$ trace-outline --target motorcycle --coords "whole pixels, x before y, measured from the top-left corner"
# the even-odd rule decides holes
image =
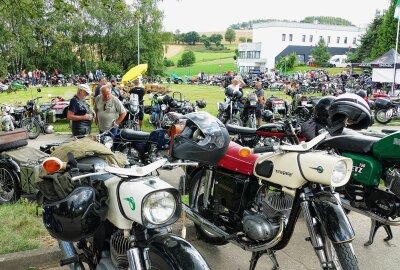
[[[250,128],[256,128],[256,112],[258,105],[258,99],[256,94],[251,92],[247,94],[247,97],[242,99],[242,103],[244,104],[244,108],[241,115],[241,119],[243,123],[247,123]]]
[[[374,104],[375,109],[375,113],[374,115],[375,119],[378,123],[385,124],[389,123],[392,119],[396,120],[400,119],[400,101],[396,101],[385,98],[376,98]]]
[[[54,178],[60,176],[68,178],[72,191],[64,198],[49,199],[49,194],[43,188],[43,222],[45,227],[52,236],[59,241],[59,245],[64,257],[60,262],[61,266],[68,265],[74,269],[84,269],[83,263],[87,264],[90,269],[129,269],[133,270],[142,269],[210,269],[198,251],[188,242],[180,237],[169,233],[167,227],[177,221],[181,212],[181,199],[178,191],[158,177],[152,175],[156,170],[168,165],[175,165],[168,163],[167,159],[162,159],[143,167],[120,168],[108,166],[103,159],[94,156],[84,157],[76,161],[72,153],[68,153],[66,163],[54,157],[44,160],[42,168]]]
[[[1,112],[2,110],[3,114],[7,114],[11,116],[11,120],[15,128],[21,128],[22,126],[22,121],[25,117],[25,113],[26,109],[23,107],[16,107],[6,104],[3,103],[1,108]]]
[[[363,135],[357,132],[351,132],[347,131],[340,136],[335,136],[330,139],[325,141],[322,147],[327,147],[333,149],[338,153],[353,160],[353,165],[351,179],[345,186],[336,189],[340,194],[343,207],[371,218],[372,223],[371,226],[369,239],[365,244],[366,247],[373,243],[376,232],[382,226],[385,230],[388,236],[383,240],[389,241],[393,236],[390,226],[400,226],[400,172],[399,168],[400,160],[400,148],[397,142],[400,141],[400,132],[391,133],[383,138]],[[386,188],[379,186],[382,178]]]
[[[211,244],[222,245],[230,242],[253,253],[249,269],[254,270],[260,257],[266,253],[271,259],[275,269],[280,268],[275,256],[275,251],[283,249],[289,243],[299,215],[302,210],[310,235],[306,240],[311,242],[323,269],[358,269],[357,262],[351,243],[355,235],[350,223],[333,188],[345,185],[350,178],[352,165],[352,159],[329,154],[325,151],[314,151],[313,147],[329,137],[327,131],[310,142],[300,145],[254,148],[252,152],[224,138],[214,134],[225,134],[221,123],[214,124],[208,119],[199,124],[199,119],[188,118],[185,128],[181,134],[175,136],[170,152],[181,159],[198,162],[199,166],[188,174],[189,194],[189,205],[182,205],[187,217],[193,221],[201,238]],[[193,155],[193,150],[174,144],[192,138],[199,146],[210,147],[225,146],[207,156],[200,153]],[[201,127],[200,131],[192,127],[191,122]],[[260,156],[255,153],[265,153]],[[290,168],[287,164],[294,164]]]
[[[265,105],[265,109],[268,110],[272,111],[275,114],[279,114],[283,116],[286,116],[288,113],[289,108],[288,107],[287,101],[284,100],[276,97],[272,95],[266,100]]]
[[[126,110],[127,110],[127,114],[124,120],[121,122],[120,127],[122,128],[126,128],[130,129],[139,130],[139,114],[140,108],[138,95],[136,94],[131,94],[129,98],[130,99],[124,99],[123,104]]]
[[[226,88],[225,91],[225,101],[223,102],[219,102],[217,103],[218,113],[217,118],[222,122],[225,124],[232,124],[242,126],[242,121],[240,117],[240,111],[242,110],[242,106],[240,102],[240,101],[242,97],[242,92],[238,91],[232,91],[232,89]]]

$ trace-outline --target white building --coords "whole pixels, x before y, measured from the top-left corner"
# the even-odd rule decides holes
[[[352,26],[343,26],[290,22],[277,22],[258,23],[253,25],[253,43],[243,43],[239,44],[239,56],[237,62],[238,67],[243,73],[253,69],[262,70],[274,68],[276,62],[279,61],[280,57],[288,55],[296,52],[298,61],[306,63],[309,59],[312,50],[316,45],[321,37],[323,38],[329,49],[330,55],[341,55],[357,47],[360,37],[364,33],[364,29]]]

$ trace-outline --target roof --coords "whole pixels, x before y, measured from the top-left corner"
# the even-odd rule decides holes
[[[353,26],[333,25],[322,24],[302,23],[296,22],[292,22],[272,21],[274,22],[259,23],[253,24],[253,29],[262,28],[278,27],[295,28],[310,29],[329,30],[340,31],[355,32],[359,32],[363,31],[363,29],[358,27]]]
[[[391,49],[381,56],[368,63],[363,63],[359,66],[364,67],[374,67],[389,68],[393,68],[394,63],[395,61],[394,57],[396,56],[396,67],[399,67],[400,65],[400,54],[394,51],[396,50],[392,48],[393,49]]]
[[[280,57],[288,55],[292,53],[296,53],[298,55],[305,55],[306,57],[312,54],[311,51],[316,48],[314,47],[316,46],[305,46],[289,45],[276,56],[275,59],[276,63],[278,61]],[[346,54],[349,50],[354,52],[354,49],[345,48],[339,47],[328,47],[328,50],[331,55],[342,55]]]

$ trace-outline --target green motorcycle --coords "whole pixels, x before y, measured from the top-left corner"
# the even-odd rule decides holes
[[[12,82],[9,88],[10,92],[16,92],[18,90],[22,90],[26,91],[27,89],[27,87],[23,82],[19,81],[16,81]]]
[[[327,147],[333,149],[341,155],[353,159],[353,165],[351,180],[344,186],[335,190],[341,194],[342,203],[344,208],[364,215],[370,217],[372,222],[369,239],[364,245],[368,246],[372,244],[377,230],[382,226],[385,230],[388,236],[383,240],[388,241],[394,238],[390,227],[400,225],[400,131],[388,135],[382,138],[364,135],[353,131],[346,135],[337,136],[325,141],[323,147]]]

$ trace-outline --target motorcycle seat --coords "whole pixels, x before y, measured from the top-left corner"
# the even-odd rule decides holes
[[[365,154],[370,152],[375,142],[379,141],[382,138],[376,137],[363,135],[359,133],[353,134],[348,134],[344,133],[344,135],[336,136],[329,139],[324,142],[324,144],[337,149],[350,152],[355,153]]]
[[[257,130],[258,129],[252,128],[243,127],[239,126],[230,124],[226,124],[226,127],[229,133],[238,134],[255,135]]]
[[[148,132],[138,131],[130,129],[122,129],[120,133],[120,137],[124,140],[129,141],[133,141],[142,140],[144,141],[149,139],[150,133]]]

